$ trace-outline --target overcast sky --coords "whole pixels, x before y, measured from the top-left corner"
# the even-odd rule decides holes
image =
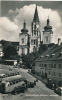
[[[46,25],[46,21],[49,15],[50,23],[51,27],[52,25],[53,35],[53,42],[57,43],[57,39],[60,38],[62,39],[62,1],[1,1],[1,12],[0,16],[1,14],[0,21],[0,40],[4,39],[10,41],[8,40],[13,41],[19,41],[19,33],[22,31],[19,31],[23,28],[23,24],[24,20],[25,19],[27,26],[28,31],[29,29],[29,35],[31,31],[31,23],[33,19],[34,15],[35,7],[36,9],[36,5],[37,3],[38,13],[38,14],[40,22],[40,25],[41,35],[43,30],[44,30],[44,26]]]

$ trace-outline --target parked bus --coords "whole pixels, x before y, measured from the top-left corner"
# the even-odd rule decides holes
[[[21,75],[17,75],[12,77],[3,78],[1,83],[0,84],[0,92],[5,93],[14,93],[19,90],[19,91],[24,92],[26,88],[26,82],[25,84],[24,80]]]

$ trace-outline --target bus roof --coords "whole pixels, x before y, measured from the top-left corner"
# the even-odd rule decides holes
[[[16,80],[22,78],[21,74],[19,75],[13,76],[4,78],[3,77],[2,82],[8,82]]]

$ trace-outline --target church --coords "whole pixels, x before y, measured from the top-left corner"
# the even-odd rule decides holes
[[[42,40],[43,44],[49,45],[48,44],[52,43],[53,34],[52,27],[51,25],[50,27],[50,21],[48,17],[47,22],[47,23],[45,27],[44,28],[43,32],[40,31],[40,23],[38,13],[37,4],[35,10],[35,11],[33,19],[31,23],[31,31],[32,32],[28,33],[28,29],[26,27],[26,22],[24,21],[23,25],[23,29],[21,29],[21,33],[19,33],[19,55],[21,56],[23,54],[27,55],[25,54],[38,51],[39,47],[39,46]]]

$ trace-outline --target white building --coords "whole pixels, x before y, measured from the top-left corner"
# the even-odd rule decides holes
[[[22,29],[20,34],[19,32],[19,55],[21,56],[23,54],[27,54],[29,51],[29,42],[28,44],[29,40],[29,36],[28,31],[26,28],[26,23],[24,21],[23,25],[23,29]]]
[[[52,39],[53,39],[53,35],[52,26],[50,26],[50,22],[48,17],[47,22],[47,24],[44,28],[43,34],[42,39],[43,37],[43,44],[49,44],[53,42]]]

